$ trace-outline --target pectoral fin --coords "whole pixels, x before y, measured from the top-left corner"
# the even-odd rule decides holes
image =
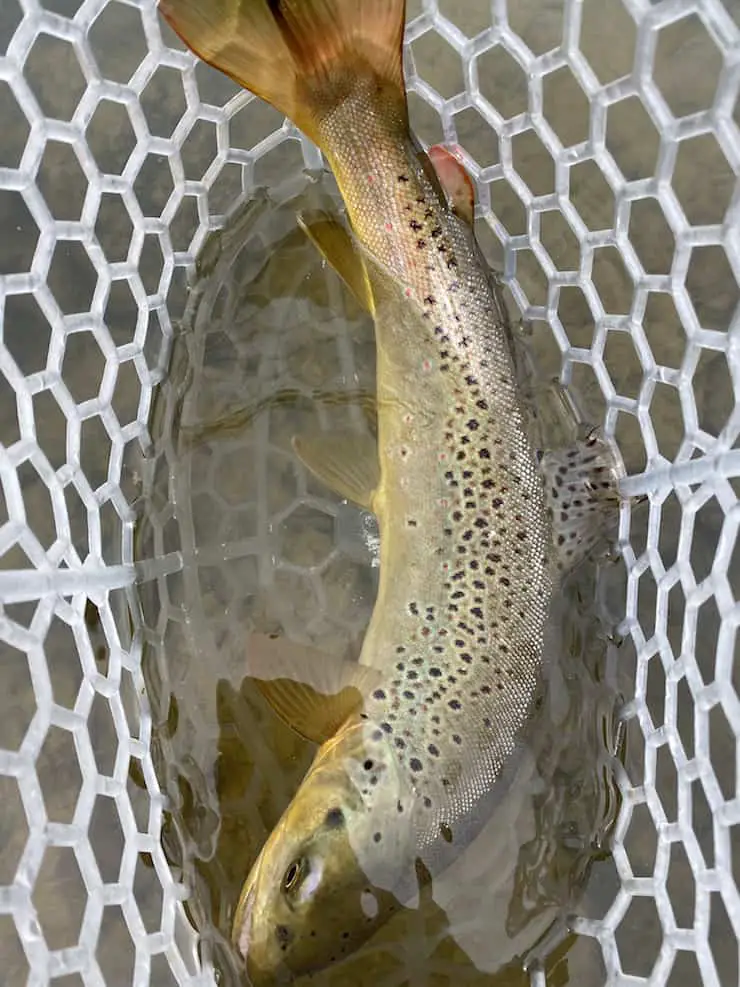
[[[595,432],[584,440],[577,443],[572,447],[547,453],[540,463],[545,480],[546,499],[552,518],[552,531],[556,564],[561,571],[566,572],[575,568],[616,528],[620,502],[619,481],[624,472],[615,450]]]
[[[339,274],[358,302],[365,310],[370,311],[372,307],[368,283],[361,255],[358,251],[351,235],[341,223],[323,212],[299,214],[298,221],[300,226],[334,270]]]
[[[368,510],[372,510],[372,498],[380,479],[377,446],[372,436],[343,430],[294,437],[292,443],[297,456],[310,471],[328,487],[343,497]]]
[[[247,669],[262,694],[279,717],[302,737],[320,744],[329,739],[350,716],[361,708],[363,699],[380,681],[380,672],[356,662],[339,660],[310,647],[290,641],[277,635],[253,634],[247,640]]]

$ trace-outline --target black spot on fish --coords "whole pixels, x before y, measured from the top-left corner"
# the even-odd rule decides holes
[[[342,826],[345,821],[344,814],[340,807],[335,807],[328,810],[325,819],[325,825],[330,828],[337,828]]]
[[[459,700],[453,699],[448,702],[449,707],[454,710],[461,710],[461,704]]]
[[[367,771],[371,771],[374,765],[374,762],[370,759],[366,759],[363,764],[364,769]]]
[[[447,843],[451,843],[453,839],[452,831],[448,824],[442,823],[440,827],[440,832],[443,838]]]
[[[399,176],[398,174],[398,182],[401,183],[407,183],[409,182],[409,178],[408,176],[404,174],[400,174]]]
[[[439,751],[438,747],[434,744],[429,744],[427,748],[428,751],[432,756],[437,757],[439,756]]]
[[[410,769],[414,772],[418,773],[422,771],[422,763],[418,758],[412,757],[409,762]]]
[[[379,832],[375,832],[373,836],[373,839],[375,843],[379,843],[381,841],[382,837],[381,833]]]
[[[373,693],[373,697],[377,700],[383,700],[386,698],[386,694],[384,690],[380,689],[376,689]]]

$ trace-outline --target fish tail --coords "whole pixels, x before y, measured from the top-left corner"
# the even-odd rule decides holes
[[[347,97],[359,74],[364,72],[390,92],[395,93],[405,109],[402,58],[405,0],[159,0],[159,11],[182,40],[196,55],[275,107],[321,147],[320,121]]]

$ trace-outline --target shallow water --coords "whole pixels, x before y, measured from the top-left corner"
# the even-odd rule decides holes
[[[192,510],[191,530],[184,535],[164,494],[168,466],[148,482],[159,491],[157,553],[187,548],[199,562],[142,589],[150,626],[147,663],[161,769],[176,808],[166,836],[168,852],[197,882],[192,908],[198,927],[226,929],[240,878],[310,756],[301,744],[275,728],[265,709],[241,687],[237,625],[241,614],[311,631],[340,650],[358,640],[375,583],[369,551],[357,534],[357,515],[345,512],[285,461],[285,440],[294,426],[348,412],[334,401],[337,388],[361,394],[370,386],[373,354],[351,305],[331,285],[330,306],[343,328],[326,329],[310,302],[293,308],[290,297],[300,270],[275,269],[256,306],[265,310],[261,352],[244,346],[238,374],[225,381],[234,341],[215,338],[207,361],[196,353],[192,365],[214,364],[214,383],[199,412],[206,421],[233,407],[242,435],[244,411],[284,386],[291,403],[264,411],[254,420],[255,442],[271,446],[256,472],[251,451],[217,436],[218,452],[194,454],[193,496],[175,503],[174,511]],[[702,446],[721,433],[733,408],[733,383],[721,351],[702,351],[690,382],[704,435],[697,438],[672,374],[694,360],[669,293],[650,292],[642,324],[662,377],[649,404],[656,445],[671,459],[690,433]],[[700,718],[686,677],[669,680],[657,653],[639,689],[655,731],[674,716],[687,757],[694,757],[706,731],[720,788],[727,798],[734,789],[735,737],[722,715]],[[655,57],[658,84],[678,116],[710,105],[718,71],[716,53],[693,19],[663,30]],[[66,601],[4,606],[5,619],[42,635],[56,703],[72,708],[84,673],[77,649],[87,651]],[[712,599],[689,615],[680,586],[666,597],[649,567],[638,582],[638,634],[656,632],[656,602],[664,601],[658,629],[677,657],[688,621],[697,621],[699,673],[711,683],[721,617]],[[672,181],[679,201],[695,225],[720,221],[736,180],[712,137],[683,140]],[[50,850],[33,890],[40,923],[55,948],[77,943],[87,894],[71,849]],[[635,25],[618,0],[586,0],[580,46],[602,83],[629,72],[635,53]],[[622,172],[634,181],[653,174],[660,150],[659,132],[636,100],[626,100],[606,112],[606,143]],[[719,843],[702,783],[679,783],[669,747],[661,741],[653,753],[654,783],[670,826],[689,803],[699,855],[713,868]],[[739,290],[720,248],[696,249],[686,273],[687,292],[703,325],[723,334],[728,328]],[[137,8],[112,3],[92,33],[91,47],[104,76],[126,84],[147,50]],[[52,728],[37,760],[39,782],[51,821],[70,821],[84,782],[69,731]],[[89,181],[68,147],[51,141],[42,155],[38,183],[53,218],[62,224],[79,220]],[[560,292],[555,336],[544,320],[533,324],[539,359],[547,374],[559,372],[563,342],[587,350],[593,344],[593,318],[580,289]],[[69,46],[53,43],[25,71],[45,113],[61,119],[75,106],[82,82]],[[53,333],[29,294],[6,299],[4,341],[23,375],[43,370]],[[0,688],[9,701],[0,724],[0,746],[16,750],[37,708],[24,649],[3,643]],[[48,285],[71,324],[90,308],[97,277],[78,242],[65,241],[52,260]],[[632,906],[616,934],[625,971],[647,977],[659,953],[662,928],[649,896]],[[105,100],[85,132],[100,172],[119,175],[136,141],[123,105]],[[18,192],[0,198],[0,272],[13,273],[30,267],[37,232]],[[561,0],[523,0],[509,6],[509,22],[534,52],[544,52],[561,41],[563,9]],[[660,211],[633,207],[628,233],[648,271],[666,273],[675,241]],[[595,165],[571,168],[569,196],[592,230],[613,225],[615,198]],[[683,501],[673,494],[653,507],[655,538],[648,540],[646,515],[633,518],[629,537],[636,555],[657,546],[666,565],[676,557]],[[526,108],[528,79],[500,49],[481,63],[481,87],[507,116]],[[565,140],[576,141],[590,122],[584,98],[555,72],[543,86],[544,114]],[[3,777],[0,792],[0,872],[11,883],[28,832],[16,782]],[[63,373],[75,401],[84,401],[100,385],[104,362],[88,332],[67,337]],[[644,386],[640,357],[626,332],[609,332],[602,364],[615,393],[629,402]],[[148,127],[166,140],[185,109],[180,72],[159,73],[142,101]],[[101,796],[89,830],[104,881],[117,879],[125,845],[111,800]],[[643,803],[618,841],[635,875],[650,877],[658,866],[656,821]],[[51,393],[42,388],[32,398],[38,442],[55,469],[64,465],[70,428]],[[693,926],[697,867],[678,842],[672,845],[667,885],[679,927]],[[418,71],[442,92],[459,85],[461,63],[445,44],[428,36],[413,47]],[[555,963],[548,983],[601,983],[604,967],[593,940],[580,939]],[[634,288],[614,252],[603,250],[594,266],[594,282],[608,312],[628,312]],[[131,981],[132,947],[119,908],[100,939],[101,966],[111,983]],[[109,776],[121,746],[107,696],[98,695],[87,720],[99,772]],[[724,508],[714,497],[697,514],[690,562],[698,574],[710,571],[723,527]],[[53,543],[56,525],[45,485],[32,468],[18,471],[29,523],[44,547]],[[553,161],[539,142],[526,133],[512,143],[513,164],[534,191],[553,188]],[[444,121],[482,166],[497,165],[500,145],[475,110]],[[93,487],[104,484],[112,445],[98,415],[81,427],[79,459]],[[159,221],[172,179],[161,155],[151,155],[134,188],[145,217]],[[108,260],[119,261],[130,247],[131,221],[115,195],[102,207],[96,231]],[[526,210],[506,174],[482,185],[508,236],[528,233]],[[172,221],[173,247],[183,251],[167,301],[173,320],[183,311],[183,268],[197,223],[190,197]],[[537,319],[547,280],[532,250],[516,252],[517,300]],[[560,271],[578,266],[578,245],[556,210],[543,217],[540,238]],[[736,978],[738,944],[722,907],[711,915],[709,939],[723,984]],[[250,148],[281,122],[254,102],[236,114],[228,129],[232,146]],[[7,86],[2,89],[5,128],[0,143],[0,166],[18,167],[28,129]],[[273,183],[302,164],[296,142],[287,142],[247,166],[248,181]],[[134,339],[136,301],[119,281],[103,315],[116,346]],[[611,860],[594,866],[581,913],[598,918],[610,905],[619,882]],[[601,420],[606,403],[590,363],[566,362],[588,419]],[[215,126],[202,124],[182,152],[187,179],[199,179],[216,153]],[[155,930],[163,906],[159,880],[143,854],[134,880],[147,927]],[[122,424],[135,420],[141,387],[129,362],[120,367],[113,402]],[[636,789],[645,781],[645,741],[635,716],[627,724],[626,776]],[[646,449],[634,417],[620,412],[616,430],[629,469],[640,470]],[[240,168],[229,163],[207,199],[212,213],[226,212],[242,192]],[[0,948],[9,982],[23,982],[25,963],[11,920],[0,923]],[[157,236],[149,232],[139,265],[142,284],[152,298],[165,275]],[[488,1],[438,5],[471,36],[490,22]],[[262,770],[284,782],[273,792],[245,754],[243,738],[257,723],[268,731]],[[8,448],[20,435],[14,390],[0,380],[0,440]],[[90,551],[86,509],[71,486],[66,492],[74,546],[83,559]],[[113,564],[121,558],[122,520],[108,502],[101,511],[104,558]],[[203,100],[219,108],[236,92],[232,84],[199,65],[195,76]],[[153,373],[167,357],[163,328],[153,310],[142,349]],[[413,125],[428,140],[444,136],[437,113],[412,94]],[[121,671],[91,613],[95,651],[84,659],[113,678]],[[149,798],[133,761],[128,790],[140,830],[145,831]],[[627,642],[613,659],[627,698],[633,694],[634,652]],[[124,494],[132,503],[139,493],[141,467],[134,441],[124,474]],[[21,8],[11,0],[0,5],[0,50],[20,22]],[[127,641],[124,594],[116,591],[103,615]],[[138,717],[134,678],[122,670],[123,713],[134,729]],[[28,555],[15,546],[0,557],[2,569],[28,567]],[[698,967],[679,963],[669,983],[699,982]],[[346,316],[357,332],[354,364],[341,344]],[[481,233],[493,262],[505,261],[499,241],[483,226]],[[71,18],[81,5],[75,0],[54,0],[44,6]],[[265,390],[245,396],[242,383],[261,371]],[[164,962],[153,967],[152,983],[172,983]],[[275,326],[296,329],[283,354]],[[287,509],[297,496],[308,497],[307,517]],[[258,266],[282,234],[268,230]],[[202,608],[188,622],[179,610],[184,599]],[[227,566],[222,561],[222,542],[240,546]],[[285,305],[266,304],[277,281]],[[456,979],[446,958],[433,975]],[[270,540],[260,534],[275,515],[280,518]],[[294,249],[309,268],[313,262],[296,239]],[[328,599],[337,603],[328,621],[321,615]],[[214,463],[232,450],[235,462],[222,467]],[[169,389],[163,403],[174,409],[177,397]],[[272,565],[272,548],[288,564]],[[740,584],[734,560],[729,582]],[[302,333],[304,353],[292,348]],[[340,607],[358,619],[339,619]]]
[[[191,914],[229,984],[239,977],[226,942],[241,882],[307,768],[313,750],[278,722],[245,675],[245,637],[249,630],[272,630],[338,655],[356,656],[373,603],[377,573],[371,522],[313,481],[291,452],[290,437],[297,431],[372,417],[373,327],[296,226],[295,212],[318,204],[337,209],[333,185],[325,179],[280,203],[257,201],[206,246],[183,330],[175,344],[172,373],[155,409],[153,487],[138,533],[138,556],[179,549],[183,571],[141,591],[148,634],[147,679],[158,725],[154,740],[166,789],[173,797],[168,853],[194,884]],[[547,934],[556,945],[566,932],[558,927],[582,896],[608,904],[608,889],[592,862],[603,855],[618,804],[615,782],[618,649],[606,639],[618,618],[621,567],[604,563],[598,572],[599,597],[595,599],[595,565],[588,566],[566,588],[548,683],[546,711],[511,793],[479,838],[434,886],[434,902],[403,913],[343,966],[316,979],[316,983],[428,983],[443,975],[461,983],[525,983],[521,962],[551,951],[537,941]],[[562,444],[577,428],[558,389],[543,377],[527,380],[538,395],[543,446]],[[591,963],[594,950],[565,942],[554,957],[563,969]],[[533,334],[519,339],[523,367],[537,352]]]

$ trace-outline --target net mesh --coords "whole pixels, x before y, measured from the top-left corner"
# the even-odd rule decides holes
[[[275,113],[185,53],[148,0],[4,0],[0,7],[0,312],[3,332],[0,348],[0,680],[5,698],[0,732],[0,980],[9,984],[215,984],[215,974],[186,913],[187,879],[168,853],[168,799],[151,737],[158,724],[143,670],[153,625],[164,640],[166,623],[146,611],[146,589],[165,584],[168,607],[178,608],[172,576],[183,569],[182,532],[172,533],[171,488],[142,466],[154,396],[167,378],[173,335],[185,307],[187,274],[204,243],[262,185],[274,186],[322,165],[318,151]],[[727,985],[738,981],[740,826],[736,638],[738,577],[738,361],[740,12],[733,0],[527,0],[468,3],[432,0],[410,10],[405,58],[413,125],[424,142],[459,142],[478,187],[479,236],[563,383],[576,386],[592,418],[615,436],[632,475],[629,491],[650,494],[647,521],[624,514],[621,532],[627,575],[620,631],[633,644],[630,697],[623,714],[634,755],[618,776],[622,799],[614,835],[614,891],[598,914],[582,913],[572,924],[595,949],[586,982]],[[313,580],[315,602],[327,604],[314,572],[342,536],[342,517],[334,518],[308,557],[290,558],[291,520],[317,507],[304,482],[287,481],[258,524],[278,519],[288,581]],[[165,492],[146,552],[134,559],[136,503],[145,484]],[[367,374],[366,353],[345,339],[336,358],[345,377]],[[242,562],[255,552],[246,515],[228,536]],[[229,594],[215,575],[206,595],[218,606]],[[281,440],[262,431],[267,457]],[[248,577],[236,566],[232,585]]]

